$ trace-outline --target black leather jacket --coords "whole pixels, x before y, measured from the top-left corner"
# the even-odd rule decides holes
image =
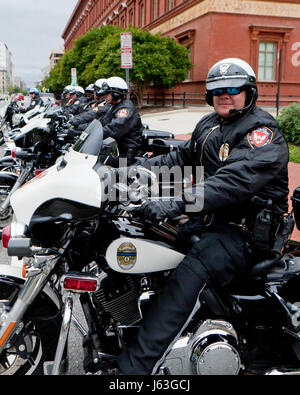
[[[88,99],[84,96],[80,96],[74,100],[72,99],[63,107],[63,111],[67,114],[70,114],[75,115],[80,113],[82,107],[83,106],[87,103]]]
[[[140,116],[133,103],[129,99],[125,99],[113,106],[109,109],[101,120],[103,127],[104,138],[111,137],[117,141],[119,150],[121,156],[126,156],[128,149],[132,149],[133,151],[137,151],[141,144],[143,125]]]
[[[238,222],[248,217],[257,209],[253,204],[253,197],[256,196],[264,200],[272,199],[274,212],[280,214],[288,211],[288,162],[289,158],[288,147],[276,121],[271,115],[255,106],[245,114],[225,121],[215,113],[203,117],[196,126],[191,139],[187,142],[176,152],[154,158],[140,163],[148,168],[152,166],[161,166],[165,165],[170,167],[178,165],[182,168],[188,166],[192,168],[194,177],[196,177],[196,166],[202,166],[203,180],[198,179],[193,187],[184,189],[183,197],[186,202],[192,202],[191,211],[206,213],[213,213],[223,220]]]
[[[70,121],[75,128],[86,128],[90,122],[91,122],[95,119],[99,119],[101,121],[102,117],[103,117],[110,107],[111,106],[107,106],[99,105],[104,101],[102,100],[98,102],[98,106],[96,101],[94,107],[89,107],[84,111],[79,114],[74,116]]]
[[[30,105],[26,108],[20,108],[22,109],[18,112],[24,113],[29,111],[35,108],[35,107],[39,105],[42,106],[44,105],[44,103],[42,99],[39,95],[36,95],[35,97],[31,99]]]

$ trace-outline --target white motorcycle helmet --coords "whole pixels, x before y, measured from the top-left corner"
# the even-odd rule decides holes
[[[218,62],[212,66],[208,73],[206,81],[206,100],[209,105],[213,106],[213,101],[212,90],[220,88],[226,88],[243,87],[246,92],[246,103],[247,109],[255,104],[257,97],[257,93],[256,76],[254,71],[248,63],[238,58],[227,58]]]
[[[70,93],[73,89],[74,87],[71,85],[67,85],[64,89],[62,94],[65,95],[66,93]]]
[[[94,90],[97,96],[101,96],[103,95],[102,88],[102,84],[107,80],[103,78],[102,78],[100,79],[99,79],[95,82],[94,86]]]
[[[84,89],[80,86],[75,86],[74,89],[75,87],[75,91],[77,95],[77,97],[83,96],[85,93]]]
[[[100,90],[106,94],[111,93],[113,97],[114,101],[124,97],[128,92],[129,91],[128,86],[124,79],[120,77],[115,76],[108,78],[102,85],[102,89]]]

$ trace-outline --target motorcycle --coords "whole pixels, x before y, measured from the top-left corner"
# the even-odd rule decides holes
[[[13,115],[12,127],[9,129],[5,135],[5,142],[16,139],[17,137],[21,136],[36,127],[41,123],[47,124],[47,115],[49,111],[51,112],[53,105],[49,103],[42,106],[37,106],[24,114],[19,114],[16,108],[16,114]],[[56,110],[59,106],[54,106]]]
[[[4,144],[6,137],[7,139],[9,135],[9,131],[13,129],[14,126],[13,121],[13,116],[15,113],[19,108],[18,104],[16,102],[12,101],[11,102],[7,102],[2,108],[2,115],[0,123],[0,145]]]
[[[10,198],[12,194],[26,182],[49,167],[53,165],[58,157],[64,154],[68,147],[67,136],[61,131],[61,122],[59,114],[57,111],[53,110],[45,114],[45,118],[39,120],[39,122],[35,121],[26,131],[7,142],[7,144],[6,156],[0,159],[0,222],[1,227],[10,220],[13,214],[10,204]],[[9,151],[10,156],[7,155]]]
[[[108,372],[114,367],[116,357],[136,333],[148,308],[167,280],[186,254],[186,245],[177,241],[176,222],[165,222],[158,225],[139,219],[138,208],[151,191],[156,197],[159,189],[155,174],[143,168],[129,185],[116,180],[114,171],[103,164],[113,149],[113,140],[103,140],[101,124],[95,120],[79,138],[73,146],[56,164],[28,182],[10,197],[16,220],[2,230],[2,242],[15,264],[0,266],[0,374],[39,374],[56,375],[64,373],[67,365],[67,341],[71,322],[77,327],[82,335],[84,355],[84,370],[89,374]],[[260,374],[300,374],[299,338],[300,324],[299,290],[300,258],[300,246],[289,241],[293,226],[289,220],[289,227],[280,232],[282,251],[273,259],[256,264],[244,280],[225,289],[207,288],[201,294],[201,306],[161,364],[158,374],[179,375],[199,375],[216,374],[237,375]],[[74,315],[73,306],[76,295],[80,301],[88,327],[87,332]],[[294,216],[298,230],[300,227],[300,188],[296,188],[293,198]],[[115,199],[109,198],[110,193],[115,193]]]

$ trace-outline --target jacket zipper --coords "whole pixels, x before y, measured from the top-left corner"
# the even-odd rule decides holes
[[[209,133],[207,135],[202,144],[201,149],[200,161],[200,165],[203,166],[203,165],[202,161],[203,157],[204,146],[209,136],[219,127],[221,126],[219,124],[211,128]]]

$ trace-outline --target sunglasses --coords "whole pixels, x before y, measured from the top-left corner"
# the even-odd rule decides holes
[[[215,96],[220,96],[226,93],[230,95],[236,95],[241,93],[244,89],[241,87],[229,87],[227,88],[221,88],[213,89],[212,91],[212,95]]]

